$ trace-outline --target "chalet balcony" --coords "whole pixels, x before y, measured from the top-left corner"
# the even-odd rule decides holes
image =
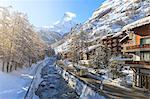
[[[140,45],[128,46],[124,46],[123,52],[130,52],[143,51],[150,51],[150,44],[142,44],[144,45]]]
[[[125,64],[130,65],[132,67],[142,68],[146,68],[150,69],[150,62],[140,61],[125,61]]]

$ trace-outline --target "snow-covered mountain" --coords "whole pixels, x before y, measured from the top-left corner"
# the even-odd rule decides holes
[[[71,12],[66,12],[62,18],[60,18],[62,19],[56,22],[52,25],[51,25],[49,29],[52,31],[54,31],[60,33],[61,35],[65,35],[64,34],[69,32],[73,26],[74,27],[77,23],[75,21],[76,14],[75,14]]]
[[[55,42],[60,40],[62,37],[62,36],[67,35],[67,33],[71,31],[71,29],[77,25],[77,24],[74,20],[76,16],[77,15],[71,12],[66,12],[62,18],[60,18],[62,19],[58,21],[53,24],[54,25],[49,26],[45,26],[36,28],[38,32],[41,37],[47,44],[51,44]]]
[[[122,28],[122,27],[135,21],[142,18],[150,15],[150,1],[148,0],[106,0],[98,9],[94,11],[93,15],[82,25],[81,30],[88,32],[91,36],[96,35],[96,36],[98,35],[103,36],[109,33],[114,33],[119,32]]]
[[[94,11],[91,17],[84,23],[79,27],[76,28],[76,27],[70,31],[70,34],[79,33],[81,32],[79,31],[85,31],[83,32],[90,34],[88,35],[89,37],[87,38],[91,38],[91,39],[98,36],[101,37],[106,35],[110,33],[116,33],[120,31],[124,26],[142,18],[147,17],[145,16],[150,16],[150,0],[105,0],[100,7]],[[69,41],[70,37],[68,37],[68,41],[65,37],[65,43]],[[66,46],[67,45],[63,46],[66,47]],[[69,47],[69,44],[68,45]]]
[[[38,28],[37,30],[39,34],[39,35],[43,40],[44,41],[46,42],[44,43],[50,44],[55,43],[53,42],[59,41],[62,37],[60,34],[54,31],[52,31],[48,28],[45,28],[41,27],[43,28]]]

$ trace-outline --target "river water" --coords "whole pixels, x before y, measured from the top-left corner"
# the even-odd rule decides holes
[[[53,63],[55,62],[51,61],[49,64],[44,67],[43,68],[41,71],[41,78],[44,80],[39,84],[38,88],[35,93],[40,99],[79,99],[79,97],[76,93],[74,89],[71,88],[68,84],[63,78],[62,76],[58,74],[56,69],[54,65],[53,67]]]

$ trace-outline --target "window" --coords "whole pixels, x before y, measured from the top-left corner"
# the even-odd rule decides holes
[[[144,61],[150,61],[150,52],[142,52],[141,55],[141,60]]]
[[[142,43],[140,44],[150,44],[150,37],[148,38],[142,38],[140,42]]]

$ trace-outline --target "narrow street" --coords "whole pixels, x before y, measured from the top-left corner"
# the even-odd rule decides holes
[[[56,69],[55,68],[54,64],[55,60],[54,59],[50,59],[50,61],[46,66],[42,68],[41,73],[41,77],[43,80],[39,85],[39,86],[35,93],[38,97],[39,96],[40,99],[77,99],[79,98],[75,92],[76,91],[69,87],[69,86],[66,81],[62,78],[62,76],[58,74]]]

